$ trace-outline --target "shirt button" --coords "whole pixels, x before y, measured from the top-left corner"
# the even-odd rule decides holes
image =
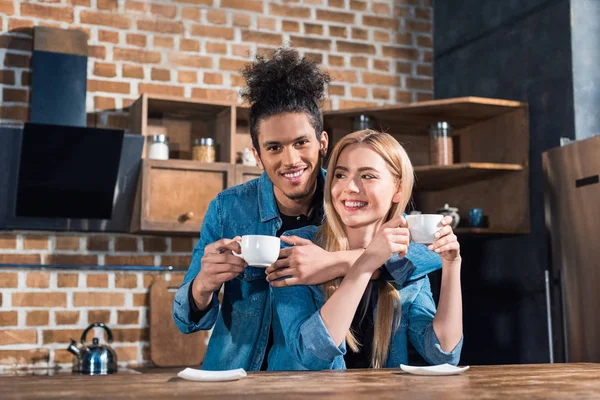
[[[301,218],[301,216],[297,216],[297,217],[298,222]]]

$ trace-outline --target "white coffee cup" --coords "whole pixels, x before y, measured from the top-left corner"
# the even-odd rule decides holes
[[[411,215],[405,216],[411,236],[411,238],[414,243],[429,244],[433,243],[436,239],[433,235],[442,228],[441,222],[445,215],[435,214],[421,214],[419,215]]]
[[[244,259],[249,266],[256,267],[268,267],[274,263],[279,257],[280,245],[280,240],[278,237],[262,235],[247,235],[243,236],[240,245],[241,245],[241,254],[233,253],[235,255]]]

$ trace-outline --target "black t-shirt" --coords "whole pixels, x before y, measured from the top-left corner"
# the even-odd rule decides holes
[[[372,310],[371,310],[369,297],[370,290],[366,290],[355,314],[351,326],[351,331],[354,337],[360,345],[358,352],[355,352],[347,346],[347,351],[344,356],[344,360],[348,369],[359,368],[371,368],[372,349],[372,345],[374,334],[374,324]],[[369,285],[373,285],[372,281]]]

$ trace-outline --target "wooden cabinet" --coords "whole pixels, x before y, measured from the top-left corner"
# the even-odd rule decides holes
[[[198,234],[205,214],[209,204],[219,192],[234,184],[234,166],[227,163],[202,163],[184,160],[170,160],[166,161],[152,160],[144,160],[132,225],[133,231],[174,233],[173,232]]]
[[[407,104],[403,105],[324,112],[325,130],[330,134],[332,147],[344,135],[353,131],[353,119],[360,115],[367,115],[374,120],[374,128],[392,134],[404,145],[415,167],[416,180],[414,193],[415,209],[427,213],[433,213],[446,203],[459,208],[461,223],[456,231],[465,234],[515,234],[528,233],[530,229],[529,198],[529,126],[527,105],[520,102],[470,97]],[[453,128],[454,164],[446,166],[429,165],[429,147],[428,126],[439,121],[447,121]],[[467,226],[468,209],[481,207],[488,222],[487,227],[476,228]]]

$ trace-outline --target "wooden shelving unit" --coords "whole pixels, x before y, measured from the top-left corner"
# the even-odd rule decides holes
[[[446,203],[459,208],[461,220],[466,222],[469,208],[481,207],[489,222],[487,228],[458,227],[455,232],[462,234],[481,235],[500,235],[528,233],[530,229],[529,206],[529,125],[527,104],[513,101],[472,97],[464,97],[392,106],[330,111],[324,112],[325,129],[330,135],[330,149],[343,136],[353,131],[353,119],[362,114],[367,115],[374,120],[374,128],[392,134],[406,149],[415,168],[416,180],[414,195],[416,209],[425,213],[434,213]],[[438,121],[447,121],[453,128],[454,164],[447,166],[429,165],[429,146],[428,127]]]

